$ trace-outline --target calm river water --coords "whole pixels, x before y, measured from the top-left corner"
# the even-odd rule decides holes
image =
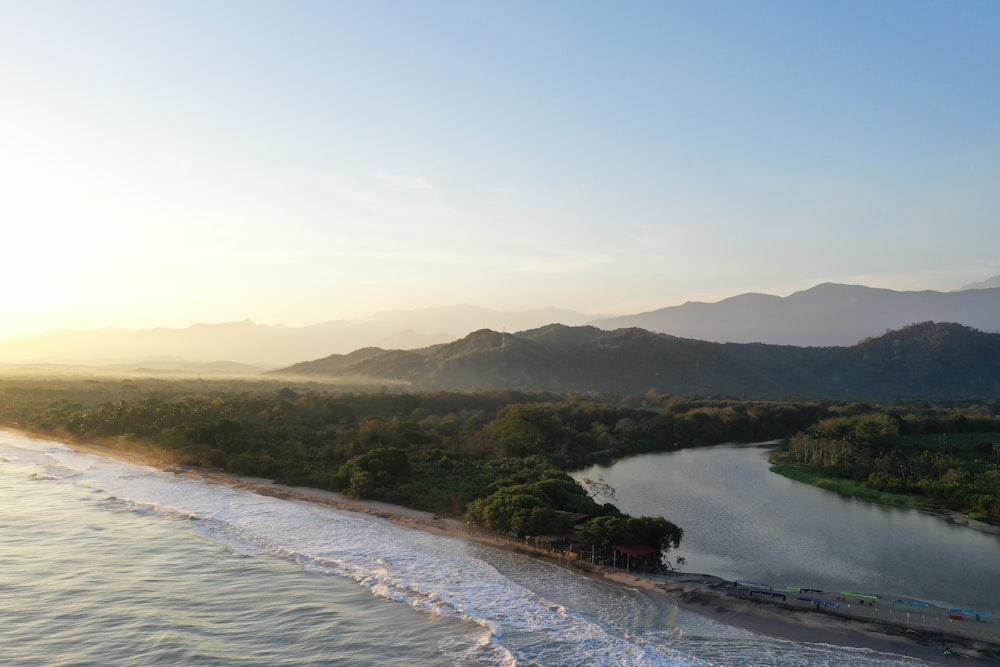
[[[602,477],[617,490],[616,505],[631,515],[662,515],[685,529],[682,547],[677,554],[686,558],[685,571],[777,584],[906,596],[967,608],[1000,611],[1000,535],[986,534],[919,511],[884,507],[848,498],[770,473],[767,458],[771,445],[724,445],[633,457],[608,466],[596,466],[573,474],[577,479]]]

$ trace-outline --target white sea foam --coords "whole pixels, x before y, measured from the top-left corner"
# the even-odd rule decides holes
[[[411,539],[413,532],[379,519],[302,502],[257,495],[249,491],[81,453],[50,443],[34,441],[50,457],[43,474],[55,480],[69,480],[103,494],[120,508],[138,512],[152,512],[199,520],[201,532],[238,550],[271,554],[296,562],[305,569],[349,577],[379,597],[409,605],[425,613],[469,620],[483,627],[494,645],[486,652],[495,658],[497,647],[518,661],[590,665],[701,664],[667,648],[648,646],[608,633],[603,627],[537,595],[505,577],[483,560],[463,554],[462,541],[443,537],[432,541]]]
[[[427,614],[471,621],[483,629],[479,641],[441,647],[457,664],[634,665],[684,665],[739,664],[749,647],[764,659],[761,664],[788,665],[821,664],[844,656],[843,649],[810,648],[807,661],[797,649],[734,630],[728,634],[734,645],[726,647],[726,638],[698,636],[698,631],[678,632],[674,624],[656,628],[658,620],[637,623],[615,613],[643,603],[638,591],[615,593],[629,596],[620,606],[611,599],[591,606],[547,598],[584,582],[551,565],[537,564],[516,566],[539,569],[511,578],[480,557],[482,546],[471,549],[464,540],[418,533],[366,515],[345,512],[305,502],[258,495],[246,490],[76,452],[57,444],[4,433],[4,439],[19,448],[20,461],[38,466],[38,479],[85,487],[102,496],[109,510],[162,514],[193,520],[193,529],[239,553],[273,555],[296,563],[303,569],[351,579],[378,597],[404,604]],[[716,643],[704,659],[697,655],[698,644]],[[888,661],[858,660],[862,664],[901,664],[891,657]],[[561,582],[559,590],[549,589],[548,572]]]

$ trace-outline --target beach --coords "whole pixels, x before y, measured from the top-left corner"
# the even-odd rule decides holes
[[[754,588],[706,575],[679,573],[652,576],[606,570],[566,559],[558,554],[477,528],[457,519],[438,517],[430,513],[380,502],[352,499],[335,492],[276,484],[269,480],[233,476],[221,471],[210,471],[167,464],[140,454],[92,444],[69,443],[77,451],[113,457],[135,464],[153,466],[177,475],[197,478],[248,490],[257,494],[324,505],[329,507],[376,516],[400,526],[475,541],[541,558],[576,571],[581,575],[632,587],[639,587],[668,596],[681,608],[726,624],[764,635],[796,642],[860,648],[909,656],[928,662],[943,664],[994,665],[1000,658],[1000,641],[995,620],[979,623],[966,619],[950,623],[944,628],[921,627],[914,622],[908,624],[905,614],[889,601],[865,608],[866,616],[845,615],[847,605],[832,612],[832,606],[780,600],[768,595],[754,594]],[[811,599],[820,599],[819,593],[810,593]]]

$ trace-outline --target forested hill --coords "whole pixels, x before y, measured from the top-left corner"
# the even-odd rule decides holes
[[[513,389],[564,392],[605,392],[631,395],[654,389],[673,394],[764,399],[819,398],[874,400],[917,399],[994,399],[1000,397],[1000,334],[988,334],[962,325],[927,322],[888,332],[850,347],[802,347],[755,344],[717,343],[679,338],[634,328],[605,331],[590,326],[572,327],[553,325],[514,334],[480,330],[449,344],[412,351],[368,349],[347,355],[338,355],[299,364],[275,373],[305,376],[363,376],[391,382],[404,382],[416,389],[473,390]]]

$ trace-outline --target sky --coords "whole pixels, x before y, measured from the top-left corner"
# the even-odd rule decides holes
[[[553,306],[595,314],[628,314],[755,291],[783,296],[827,281],[903,290],[950,290],[1000,274],[1000,4],[994,0],[670,1],[478,1],[0,0],[0,339],[57,329],[183,327],[199,322],[252,321],[293,326],[368,316],[383,310],[470,304],[512,312]]]

